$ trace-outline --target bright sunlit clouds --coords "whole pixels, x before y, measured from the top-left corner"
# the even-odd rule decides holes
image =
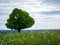
[[[30,28],[28,29],[60,29],[60,5],[59,7],[60,2],[59,4],[60,1],[56,0],[48,0],[50,1],[46,0],[13,0],[15,1],[9,0],[0,0],[0,29],[7,29],[5,25],[5,22],[6,24],[8,17],[9,19],[9,14],[11,13],[14,8],[19,8],[24,10],[28,12],[29,12],[30,16],[32,16],[34,18],[35,22],[35,24]]]

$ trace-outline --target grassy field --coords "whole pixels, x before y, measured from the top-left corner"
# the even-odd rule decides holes
[[[44,31],[40,32],[27,32],[15,33],[11,34],[13,33],[9,34],[0,34],[0,45],[60,45],[60,31]]]

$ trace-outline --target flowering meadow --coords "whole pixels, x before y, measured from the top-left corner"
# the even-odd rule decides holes
[[[54,31],[48,31],[36,32],[26,32],[16,33],[4,34],[0,34],[0,45],[60,45],[60,31],[56,31],[58,30]]]

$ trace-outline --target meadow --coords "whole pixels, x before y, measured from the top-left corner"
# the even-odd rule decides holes
[[[0,45],[60,45],[60,31],[58,30],[59,31],[56,30],[54,31],[48,31],[36,32],[26,32],[16,33],[4,34],[0,34]]]

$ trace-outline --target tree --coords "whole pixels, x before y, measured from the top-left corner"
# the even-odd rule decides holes
[[[21,29],[23,29],[27,28],[32,27],[32,26],[35,22],[33,18],[29,16],[29,13],[20,9],[16,8],[15,8],[9,16],[9,19],[7,19],[7,23],[5,25],[8,27],[6,28],[18,30],[19,33]]]

